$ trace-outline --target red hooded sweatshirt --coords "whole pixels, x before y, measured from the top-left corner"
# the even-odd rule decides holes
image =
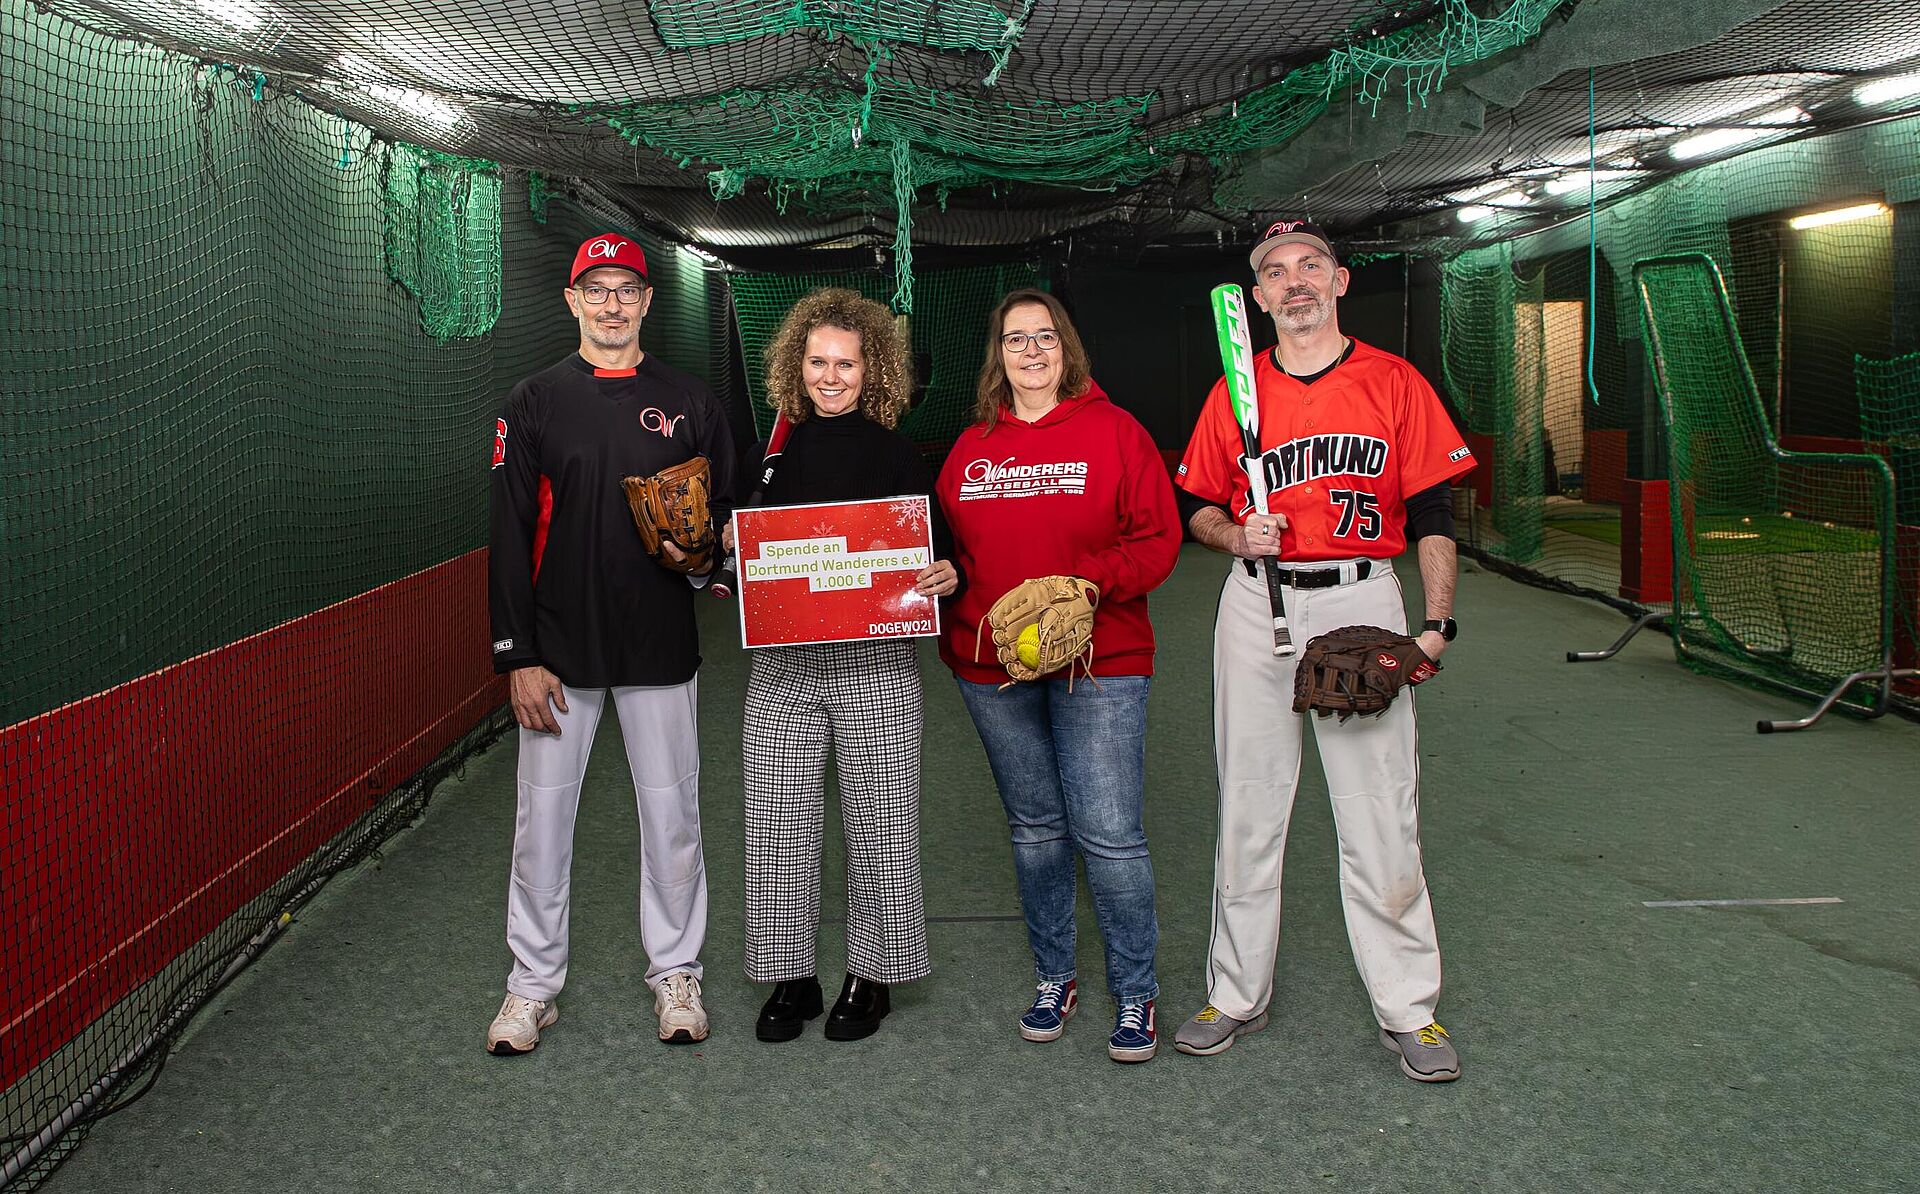
[[[969,585],[944,615],[941,657],[960,678],[979,683],[1006,682],[989,636],[975,660],[976,630],[989,608],[1014,585],[1031,578],[1057,574],[1084,577],[1100,588],[1092,638],[1094,675],[1152,675],[1154,641],[1146,595],[1171,575],[1182,539],[1172,487],[1163,460],[1146,430],[1093,383],[1085,395],[1065,400],[1032,425],[1004,413],[988,432],[982,422],[963,432],[946,459],[935,489],[954,535],[956,560]]]

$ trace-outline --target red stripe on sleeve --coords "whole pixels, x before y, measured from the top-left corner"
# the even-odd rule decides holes
[[[549,478],[544,474],[540,477],[538,493],[538,513],[532,550],[532,582],[537,583],[538,576],[544,551],[547,541],[552,512],[552,490]]]

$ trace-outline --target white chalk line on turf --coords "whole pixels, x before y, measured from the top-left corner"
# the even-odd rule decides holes
[[[1844,902],[1840,897],[1806,897],[1802,898],[1755,898],[1642,901],[1643,906],[1649,908],[1732,907],[1840,904]]]

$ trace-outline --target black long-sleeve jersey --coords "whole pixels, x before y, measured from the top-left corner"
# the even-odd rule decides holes
[[[621,483],[627,475],[647,476],[701,454],[711,462],[711,506],[717,526],[729,517],[734,503],[735,450],[723,408],[705,383],[646,354],[635,370],[599,370],[577,353],[517,385],[495,427],[491,486],[490,605],[494,667],[498,673],[539,663],[574,688],[684,684],[700,666],[692,588],[686,577],[659,564],[645,553]]]

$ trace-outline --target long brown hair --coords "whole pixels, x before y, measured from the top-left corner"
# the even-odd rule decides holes
[[[882,305],[846,288],[819,288],[808,293],[795,304],[765,348],[767,403],[796,423],[813,415],[812,403],[805,391],[802,372],[808,337],[818,327],[829,326],[859,335],[865,371],[858,407],[867,418],[893,429],[908,407],[913,387],[912,368],[890,312]]]
[[[1091,380],[1090,360],[1076,329],[1064,306],[1053,295],[1038,289],[1027,288],[1012,291],[998,303],[988,317],[985,358],[977,382],[976,419],[985,424],[985,431],[991,431],[1001,413],[1012,406],[1012,388],[1004,366],[1001,339],[1007,314],[1014,308],[1024,305],[1041,305],[1048,310],[1052,325],[1060,340],[1064,368],[1057,396],[1062,400],[1079,396],[1088,390]]]

